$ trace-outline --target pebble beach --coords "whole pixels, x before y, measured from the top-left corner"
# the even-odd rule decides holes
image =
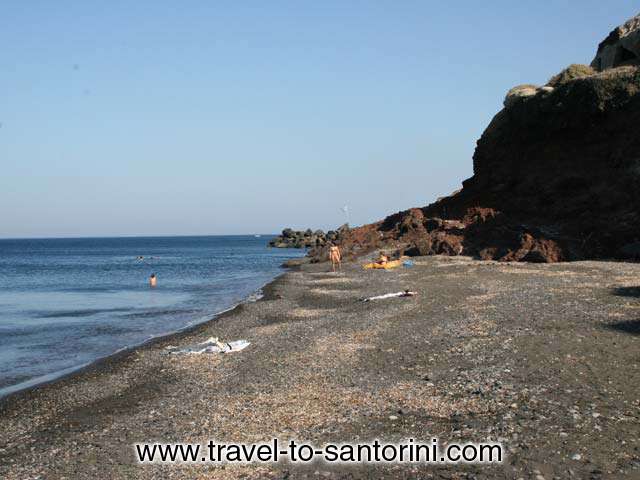
[[[415,257],[413,267],[382,271],[364,271],[359,263],[347,263],[334,275],[324,263],[294,267],[265,287],[262,300],[246,303],[201,325],[104,359],[74,375],[0,399],[0,478],[7,479],[206,479],[308,479],[411,478],[473,479],[640,478],[640,264],[595,261],[551,264],[512,264],[458,257]],[[319,462],[306,465],[141,465],[136,462],[133,445],[138,442],[205,443],[209,440],[251,443],[268,441],[274,437],[315,443],[369,441],[376,438],[391,442],[410,437],[427,440],[436,437],[441,443],[495,441],[504,444],[505,460],[499,465],[429,465],[407,464],[342,466]],[[232,354],[170,355],[170,348],[193,345],[212,336],[228,341],[245,339],[252,343],[246,350]],[[363,303],[361,298],[409,289],[418,295]]]

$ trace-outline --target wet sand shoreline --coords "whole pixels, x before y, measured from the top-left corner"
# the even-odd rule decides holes
[[[328,273],[326,264],[308,265],[287,272],[265,287],[263,300],[239,306],[213,320],[107,360],[79,374],[10,397],[0,403],[0,477],[10,479],[35,478],[429,478],[637,478],[640,473],[639,329],[636,311],[640,313],[640,264],[591,262],[544,265],[483,262],[460,257],[418,257],[415,267],[388,271],[363,271],[358,264],[346,264],[343,273]],[[179,442],[204,443],[208,440],[254,443],[274,438],[322,443],[438,437],[442,442],[501,441],[507,454],[503,465],[392,466],[284,465],[267,466],[137,465],[132,445],[137,442]],[[167,356],[165,346],[194,344],[213,335],[229,341],[244,338],[253,343],[243,352],[225,355]],[[361,297],[407,289],[418,290],[418,296],[363,303]]]

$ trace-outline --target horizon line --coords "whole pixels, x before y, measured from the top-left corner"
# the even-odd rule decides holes
[[[147,234],[115,235],[80,235],[58,236],[31,236],[33,237],[20,236],[10,237],[0,236],[0,241],[7,240],[46,240],[69,239],[107,239],[130,238],[176,238],[199,237],[222,237],[245,236],[253,236],[257,235],[264,236],[274,236],[279,234],[277,233],[246,233],[242,234]]]

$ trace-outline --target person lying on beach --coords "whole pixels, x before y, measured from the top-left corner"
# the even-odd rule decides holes
[[[386,256],[381,250],[378,260],[377,259],[375,263],[376,263],[380,265],[385,265],[389,260],[388,256]]]
[[[332,271],[335,272],[336,270],[336,264],[339,270],[340,268],[341,270],[341,254],[340,250],[338,246],[334,244],[331,244],[329,250],[329,258],[332,264]]]

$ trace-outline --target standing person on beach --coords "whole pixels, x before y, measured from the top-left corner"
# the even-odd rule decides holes
[[[151,288],[155,288],[157,285],[157,278],[154,272],[149,278],[149,283]]]
[[[340,250],[338,246],[334,244],[330,244],[329,253],[329,259],[331,260],[332,264],[332,271],[335,272],[336,270],[336,264],[340,271],[341,267],[341,254]]]

